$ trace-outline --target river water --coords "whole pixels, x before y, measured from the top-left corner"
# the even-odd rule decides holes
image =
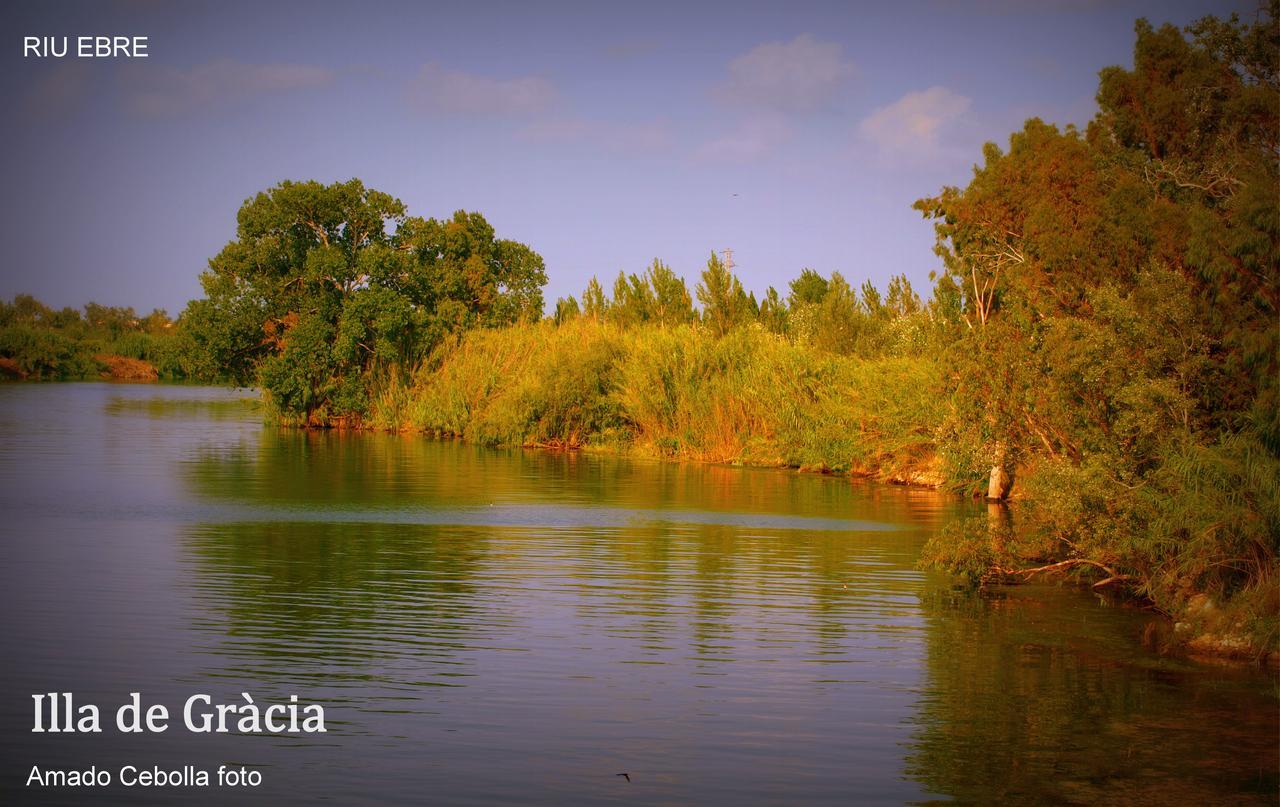
[[[0,679],[0,801],[94,802],[160,800],[473,804],[1014,803],[1276,803],[1279,726],[1275,683],[1265,671],[1160,658],[1140,641],[1151,616],[1072,588],[1042,585],[970,594],[915,566],[924,540],[973,504],[944,494],[791,472],[652,462],[583,454],[491,449],[418,437],[290,431],[267,426],[244,390],[97,384],[0,386],[0,585],[4,625]],[[181,724],[183,701],[207,693],[215,703],[243,703],[243,691],[262,705],[298,699],[325,708],[325,734],[193,734]],[[32,769],[118,771],[126,765],[147,769],[246,767],[263,776],[255,789],[27,786]],[[33,733],[33,693],[66,692],[102,708],[102,733]],[[113,712],[134,691],[174,715],[165,733],[121,734]]]

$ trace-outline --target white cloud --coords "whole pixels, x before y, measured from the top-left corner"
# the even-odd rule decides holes
[[[813,111],[824,106],[834,98],[856,72],[853,63],[844,58],[842,47],[838,43],[818,42],[806,33],[788,42],[765,43],[732,60],[728,67],[729,78],[717,88],[717,95],[730,102],[789,113]]]
[[[148,116],[166,116],[216,108],[252,97],[327,86],[336,79],[333,71],[317,66],[290,64],[253,65],[227,60],[220,60],[184,70],[161,65],[129,64],[122,69],[123,88],[127,102],[135,111]]]
[[[734,130],[703,145],[697,154],[698,158],[710,161],[745,162],[761,157],[791,137],[792,129],[781,116],[772,115],[752,117],[744,121]]]
[[[971,100],[944,87],[936,86],[925,90],[908,93],[890,105],[877,109],[860,123],[859,131],[862,136],[876,145],[884,152],[907,156],[932,157],[939,151],[941,135],[956,124],[970,108]]]
[[[546,79],[533,76],[499,79],[458,71],[447,70],[435,64],[426,64],[409,84],[408,91],[410,102],[424,112],[483,117],[527,117],[544,113],[558,104],[559,94],[554,85]]]

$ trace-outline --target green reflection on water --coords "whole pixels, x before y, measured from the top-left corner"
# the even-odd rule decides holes
[[[695,509],[851,520],[867,519],[921,528],[933,527],[965,504],[934,491],[895,489],[786,471],[670,463],[567,452],[484,448],[414,436],[268,429],[254,445],[211,449],[188,465],[187,474],[195,491],[206,497],[245,503],[295,503],[373,507],[415,504],[463,507],[496,504],[583,504],[679,511]]]
[[[152,418],[231,420],[242,420],[247,417],[260,416],[264,409],[261,400],[255,397],[231,398],[195,398],[165,397],[161,396],[130,397],[117,396],[109,397],[102,408],[105,413],[112,416],[127,415],[141,415]]]

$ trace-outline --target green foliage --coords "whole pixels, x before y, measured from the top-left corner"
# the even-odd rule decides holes
[[[41,328],[23,323],[19,323],[0,328],[0,356],[12,359],[19,371],[37,380],[63,380],[87,377],[95,371],[96,365],[84,345],[56,330]]]
[[[1275,157],[1280,126],[1280,91],[1274,58],[1279,42],[1273,1],[1269,15],[1250,25],[1208,17],[1183,32],[1138,21],[1133,68],[1111,67],[1101,73],[1098,115],[1085,135],[1032,120],[1011,138],[1007,152],[989,144],[971,183],[916,203],[935,223],[943,266],[929,314],[941,322],[962,318],[965,330],[947,343],[950,406],[940,434],[951,477],[979,487],[986,468],[1020,468],[1027,501],[1018,508],[1017,540],[943,538],[956,546],[930,551],[942,564],[969,571],[984,562],[1007,567],[1061,557],[1135,584],[1169,613],[1179,612],[1196,592],[1249,604],[1254,635],[1276,636],[1277,600],[1256,594],[1276,580],[1280,462],[1280,198],[1280,172]]]
[[[782,306],[775,291],[770,290],[760,308],[760,320],[770,330],[787,334],[798,343],[839,355],[864,357],[938,355],[951,338],[950,331],[959,318],[933,306],[926,308],[905,277],[897,276],[891,279],[887,298],[869,281],[864,281],[859,292],[837,271],[828,280],[808,268],[790,285],[789,306]],[[946,306],[945,295],[940,304]]]
[[[1112,66],[1102,71],[1097,99],[1101,111],[1096,122],[1123,147],[1141,150],[1155,160],[1186,159],[1202,165],[1211,160],[1225,158],[1247,143],[1274,150],[1279,136],[1274,126],[1277,80],[1276,53],[1280,48],[1280,35],[1275,28],[1278,4],[1271,0],[1269,18],[1246,27],[1234,13],[1229,20],[1206,18],[1189,27],[1190,38],[1168,23],[1156,30],[1145,20],[1137,21],[1133,70]]]
[[[611,320],[624,327],[648,321],[654,318],[656,313],[656,297],[652,288],[646,280],[634,274],[629,276],[620,272],[614,286],[612,301],[608,314]]]
[[[582,313],[577,300],[572,295],[567,298],[558,298],[556,304],[553,319],[557,324],[562,324],[568,321],[578,318]]]
[[[702,320],[717,336],[723,336],[752,317],[751,306],[740,282],[725,265],[716,253],[712,252],[696,290],[697,298],[702,305]]]
[[[333,345],[335,337],[335,327],[323,316],[309,315],[292,324],[282,350],[267,357],[259,366],[259,378],[271,406],[290,422],[306,425],[312,422],[324,423],[329,413],[325,407],[337,387],[337,380],[334,376]]]
[[[998,529],[993,530],[986,514],[961,518],[951,522],[928,540],[922,550],[921,561],[923,565],[944,569],[968,585],[978,585],[989,575],[993,567],[1006,560],[1005,548],[1002,541],[1002,531]]]
[[[578,447],[610,439],[621,425],[616,406],[609,397],[611,376],[621,345],[620,332],[613,326],[583,318],[556,325],[549,323],[527,324],[505,329],[475,331],[441,346],[415,381],[406,409],[407,426],[434,433],[458,436],[486,444],[535,445]]]
[[[582,312],[584,316],[597,321],[602,320],[607,314],[610,304],[601,287],[597,278],[593,276],[583,293],[583,299]]]
[[[1183,440],[1176,441],[1150,477],[1152,484],[1138,492],[1136,506],[1145,521],[1148,540],[1142,543],[1152,547],[1155,558],[1173,557],[1177,566],[1160,572],[1190,579],[1196,589],[1226,596],[1262,581],[1272,581],[1280,545],[1280,461],[1249,433],[1226,436],[1211,446]]]
[[[691,296],[684,279],[675,274],[671,268],[655,258],[651,266],[646,272],[646,281],[653,292],[654,304],[653,319],[663,325],[678,325],[693,322],[696,318]]]
[[[909,280],[903,275],[898,275],[891,278],[888,288],[884,310],[889,317],[908,317],[918,314],[923,307],[920,297],[916,294]]]
[[[606,296],[598,280],[593,276],[583,294],[582,315],[597,321],[607,320],[625,328],[650,322],[666,326],[682,324],[694,321],[697,316],[685,281],[656,258],[642,276],[620,272],[614,283],[612,298]],[[569,317],[568,310],[562,312],[558,302],[555,318],[558,323]],[[577,316],[577,302],[570,298],[573,305],[573,315]]]
[[[814,321],[807,339],[817,348],[842,355],[850,355],[855,353],[866,328],[867,322],[855,291],[840,273],[833,272],[827,291],[821,302],[816,305]]]
[[[769,333],[759,326],[738,328],[722,337],[697,326],[666,327],[656,322],[626,328],[581,317],[555,326],[549,323],[470,333],[441,347],[414,382],[400,426],[490,443],[624,448],[645,453],[720,462],[739,462],[852,471],[889,478],[937,481],[931,424],[938,420],[937,372],[934,364],[918,359],[855,360],[821,354]]]
[[[238,214],[237,238],[213,258],[201,279],[207,298],[190,303],[182,321],[203,366],[243,382],[256,377],[280,417],[291,422],[324,425],[337,419],[358,423],[368,410],[368,388],[419,363],[446,335],[465,328],[501,326],[540,317],[545,273],[542,259],[525,245],[500,238],[480,214],[457,211],[450,220],[411,218],[400,201],[353,180],[343,183],[285,182],[245,202]]]
[[[84,315],[72,307],[55,311],[29,295],[17,295],[12,303],[0,302],[0,358],[5,359],[9,372],[33,380],[79,380],[99,377],[106,371],[109,357],[121,357],[154,366],[161,377],[174,380],[192,377],[187,360],[186,343],[180,330],[161,309],[141,318],[130,308],[107,307],[92,302],[86,305]]]
[[[798,278],[790,282],[789,304],[793,308],[806,304],[818,305],[822,303],[829,290],[829,282],[813,269],[803,268]]]
[[[759,320],[766,329],[775,334],[784,335],[789,332],[789,312],[786,302],[780,298],[779,293],[774,287],[770,286],[760,304],[759,315]]]
[[[265,308],[261,301],[248,295],[235,294],[235,280],[210,277],[204,280],[206,293],[211,297],[190,301],[178,321],[188,342],[192,377],[212,380],[222,378],[241,385],[252,383],[255,377],[257,363],[267,352],[263,327]]]

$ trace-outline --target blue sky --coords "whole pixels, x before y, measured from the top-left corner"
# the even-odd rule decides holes
[[[0,271],[0,298],[26,291],[56,306],[97,302],[177,312],[199,292],[198,273],[234,233],[234,213],[245,198],[284,179],[361,180],[402,199],[414,215],[443,217],[460,208],[482,211],[501,236],[525,242],[544,256],[548,269],[547,300],[580,291],[593,273],[609,283],[619,270],[639,272],[658,256],[694,283],[710,251],[732,246],[743,283],[757,292],[787,284],[805,266],[879,284],[902,272],[923,292],[937,264],[930,227],[909,204],[947,184],[964,184],[985,140],[1002,141],[1029,116],[1082,125],[1093,115],[1097,71],[1110,64],[1130,64],[1135,18],[1183,25],[1207,13],[1252,12],[1250,3],[989,0],[876,3],[408,3],[192,3],[124,0],[88,3],[38,2],[5,4],[1,86],[7,115],[3,203],[9,241]],[[147,35],[149,59],[23,59],[22,36]]]

